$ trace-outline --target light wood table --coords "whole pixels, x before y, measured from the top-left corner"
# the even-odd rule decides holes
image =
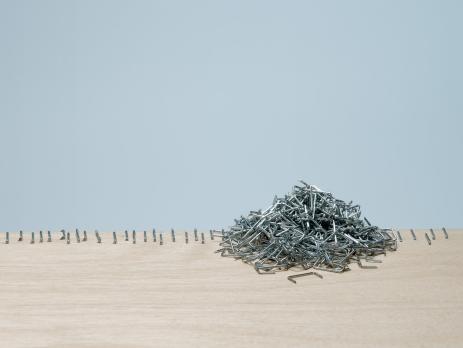
[[[388,253],[376,270],[359,269],[354,263],[351,271],[341,274],[323,273],[324,279],[311,276],[298,278],[295,285],[285,278],[296,273],[291,271],[259,276],[249,265],[214,254],[219,240],[211,241],[207,232],[205,245],[195,241],[190,231],[190,243],[185,245],[183,232],[177,232],[177,242],[172,244],[169,232],[164,233],[164,245],[144,243],[140,233],[136,244],[124,242],[119,232],[119,244],[113,246],[111,233],[102,233],[103,243],[98,245],[91,234],[88,242],[77,244],[74,238],[69,246],[55,232],[52,243],[31,243],[27,234],[24,242],[17,242],[17,234],[10,234],[11,244],[0,244],[0,347],[19,347],[88,348],[115,347],[458,347],[463,347],[463,230],[448,230],[449,239],[445,239],[441,230],[436,231],[437,238],[430,247],[424,237],[424,230],[416,230],[417,240],[412,240],[410,232],[402,230],[403,241],[395,253]],[[3,243],[5,234],[1,232],[0,239]]]

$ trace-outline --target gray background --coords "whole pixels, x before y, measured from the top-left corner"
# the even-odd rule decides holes
[[[462,167],[462,62],[462,1],[245,1],[161,1],[0,1],[0,229],[112,228],[206,228],[230,226],[234,218],[252,209],[266,208],[276,194],[282,195],[301,179],[334,193],[337,197],[358,202],[372,222],[385,227],[461,227]]]

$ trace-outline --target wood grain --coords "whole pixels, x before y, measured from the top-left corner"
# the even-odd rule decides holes
[[[449,240],[439,231],[429,247],[422,230],[415,230],[418,239],[413,241],[409,232],[402,230],[403,242],[397,252],[387,254],[375,270],[360,269],[353,263],[351,271],[341,274],[323,273],[324,279],[311,276],[297,278],[297,285],[285,279],[292,271],[260,276],[251,267],[233,259],[223,258],[214,253],[218,241],[211,241],[208,234],[204,245],[195,241],[191,232],[189,244],[184,243],[183,231],[177,233],[177,242],[172,244],[169,230],[164,235],[164,246],[144,241],[141,233],[135,245],[124,241],[120,233],[118,245],[113,245],[111,233],[102,233],[103,243],[98,245],[91,233],[88,242],[77,244],[74,239],[69,246],[54,233],[52,243],[29,244],[29,234],[22,243],[17,242],[17,234],[10,234],[11,244],[0,244],[0,341],[2,347],[50,347],[54,348],[137,347],[463,347],[463,230],[449,230]]]

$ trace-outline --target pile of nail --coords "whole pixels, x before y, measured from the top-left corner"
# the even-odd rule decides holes
[[[293,191],[282,198],[276,197],[270,207],[263,211],[251,211],[247,217],[241,216],[229,230],[223,232],[220,252],[222,256],[236,258],[252,265],[258,273],[269,274],[279,270],[287,270],[291,268],[315,269],[333,272],[343,272],[349,269],[349,264],[354,261],[360,265],[360,260],[375,262],[375,256],[397,249],[397,241],[390,230],[372,226],[366,218],[362,219],[360,206],[337,199],[331,193],[323,191],[314,186],[301,181],[301,185],[294,186]]]

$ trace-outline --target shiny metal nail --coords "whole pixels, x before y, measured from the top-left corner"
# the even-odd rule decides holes
[[[447,231],[445,227],[443,227],[442,230],[445,236],[445,239],[448,239],[449,237]]]
[[[425,231],[425,237],[429,245],[431,245],[431,241],[427,233]]]

